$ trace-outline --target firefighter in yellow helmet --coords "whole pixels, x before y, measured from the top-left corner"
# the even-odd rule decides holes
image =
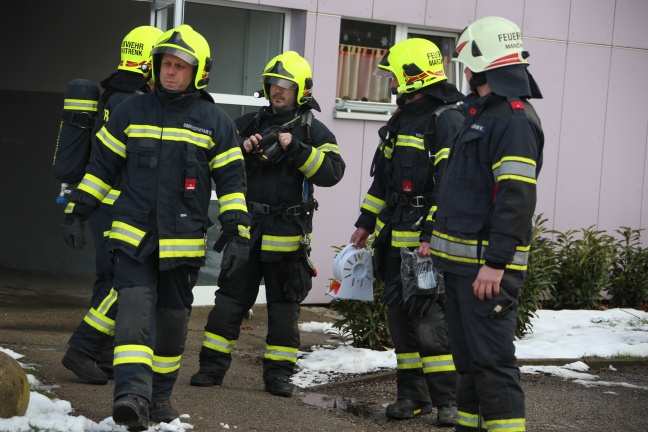
[[[448,83],[443,67],[443,56],[435,44],[423,38],[412,38],[400,42],[391,47],[377,67],[376,75],[391,78],[390,90],[397,96],[398,110],[379,131],[380,143],[373,160],[371,171],[373,181],[363,201],[351,240],[355,247],[364,248],[369,235],[373,232],[374,275],[385,283],[384,298],[387,305],[389,327],[397,358],[397,400],[386,407],[386,417],[402,419],[432,412],[433,406],[437,409],[436,424],[449,427],[456,423],[456,394],[457,376],[452,358],[444,312],[444,296],[440,293],[441,279],[434,289],[404,282],[401,270],[401,249],[417,250],[420,244],[419,237],[429,239],[431,232],[422,229],[428,214],[436,209],[436,187],[441,179],[453,138],[463,122],[463,115],[455,104],[464,97],[453,84]]]
[[[224,271],[234,271],[247,260],[250,220],[245,199],[246,185],[243,156],[238,145],[234,124],[205,91],[211,67],[210,48],[205,38],[188,25],[181,25],[162,34],[152,49],[152,68],[156,86],[154,92],[131,98],[119,105],[98,133],[94,143],[93,158],[81,183],[72,194],[64,227],[64,237],[69,244],[82,244],[81,233],[71,227],[79,226],[95,211],[118,180],[121,194],[113,206],[109,245],[114,252],[115,272],[114,288],[120,300],[114,330],[114,388],[113,421],[132,430],[147,430],[149,419],[168,422],[180,415],[170,401],[184,349],[189,314],[193,300],[192,289],[200,267],[205,263],[205,236],[210,223],[208,216],[212,180],[219,192],[220,220],[226,241],[223,262]]]
[[[112,375],[114,321],[117,313],[116,293],[113,289],[114,269],[107,235],[110,231],[112,222],[111,209],[119,194],[119,190],[113,188],[106,196],[98,210],[87,220],[95,247],[95,267],[96,279],[94,283],[90,309],[69,340],[69,348],[61,361],[63,365],[81,379],[91,384],[105,384]],[[151,92],[151,62],[150,51],[163,31],[151,26],[140,26],[130,31],[124,38],[121,45],[120,60],[117,70],[101,82],[103,90],[98,102],[98,117],[90,129],[96,132],[104,125],[115,108],[126,100],[134,96]],[[62,156],[68,153],[58,153],[56,162],[63,171],[80,173],[77,179],[61,179],[71,184],[77,183],[82,177],[89,159],[80,160]],[[87,147],[88,156],[92,145],[91,137],[95,134],[90,134],[86,141],[78,144]],[[75,153],[81,153],[80,149],[76,149]],[[75,165],[73,170],[70,164]]]
[[[453,356],[460,379],[457,396],[458,408],[457,431],[499,430],[526,431],[524,395],[516,362],[514,343],[519,298],[526,273],[535,207],[537,178],[542,165],[544,139],[539,117],[527,99],[541,96],[537,85],[527,70],[529,65],[520,30],[515,23],[500,17],[486,17],[473,22],[461,33],[452,61],[464,63],[466,77],[474,94],[466,109],[466,119],[454,143],[438,195],[438,206],[431,238],[421,244],[421,253],[431,253],[435,263],[444,271],[447,296],[446,309]]]
[[[269,321],[263,365],[263,377],[266,391],[277,396],[290,396],[293,390],[289,382],[295,366],[300,343],[297,323],[300,313],[300,303],[309,292],[316,272],[309,259],[313,214],[318,207],[314,195],[315,187],[332,187],[342,179],[345,168],[334,134],[322,123],[313,117],[312,110],[320,109],[312,94],[313,84],[311,69],[306,59],[292,50],[276,56],[268,63],[261,76],[262,94],[271,102],[257,112],[244,115],[235,120],[246,164],[248,183],[247,203],[252,219],[249,262],[236,273],[221,272],[213,308],[206,323],[199,370],[191,379],[191,386],[220,386],[231,363],[231,353],[238,339],[242,320],[257,298],[260,281],[264,279]]]

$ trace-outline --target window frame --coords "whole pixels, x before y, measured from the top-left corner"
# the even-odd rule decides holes
[[[397,109],[396,100],[396,96],[392,95],[391,103],[360,101],[348,101],[336,97],[333,117],[340,119],[378,121],[387,121]],[[394,44],[407,39],[410,33],[415,33],[442,37],[446,37],[454,39],[455,45],[459,37],[459,33],[450,32],[401,23],[397,23],[375,20],[358,19],[354,17],[342,17],[342,19],[390,25],[395,26],[394,35]],[[452,74],[457,87],[463,86],[463,75],[460,67],[456,67]]]
[[[183,1],[183,21],[184,19],[184,3],[197,3],[207,5],[220,6],[232,8],[279,13],[284,15],[284,22],[282,48],[282,52],[287,51],[290,46],[292,15],[291,11],[288,9],[257,4],[234,3],[224,0],[176,0]],[[216,103],[225,105],[246,106],[260,107],[268,104],[267,100],[263,96],[259,98],[252,95],[221,93],[209,93]],[[262,71],[259,71],[260,78]]]

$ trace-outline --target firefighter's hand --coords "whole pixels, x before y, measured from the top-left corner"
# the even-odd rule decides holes
[[[362,227],[358,227],[351,237],[350,241],[354,247],[359,248],[366,248],[366,242],[370,234],[368,230]]]
[[[421,241],[421,242],[418,249],[418,255],[421,257],[428,257],[431,255],[430,252],[430,243],[426,241]]]
[[[485,298],[490,299],[500,293],[500,282],[504,274],[504,270],[494,269],[486,265],[482,265],[476,278],[472,285],[474,294],[478,298],[483,301]]]
[[[224,271],[227,277],[231,277],[238,270],[247,262],[249,255],[249,247],[248,240],[237,235],[236,235],[227,240],[223,254],[223,259],[221,265],[221,271]]]
[[[258,144],[262,137],[260,134],[254,134],[244,141],[243,142],[243,147],[244,151],[248,153],[253,152],[262,152],[262,149],[259,149]]]
[[[61,226],[61,232],[64,240],[67,245],[75,249],[79,250],[83,248],[85,244],[84,231],[84,224],[82,219],[80,216],[73,214],[67,214]]]
[[[277,135],[278,140],[280,144],[284,151],[287,151],[289,147],[293,140],[293,136],[291,132],[282,132]]]

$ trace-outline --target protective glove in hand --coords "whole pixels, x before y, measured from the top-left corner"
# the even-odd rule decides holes
[[[249,253],[249,244],[248,240],[239,236],[233,236],[226,243],[223,254],[223,259],[221,265],[221,270],[226,272],[226,276],[230,277],[248,261]]]
[[[79,250],[83,248],[85,244],[84,231],[84,224],[82,219],[80,216],[73,214],[67,214],[61,226],[61,232],[64,240],[67,245],[75,249]]]

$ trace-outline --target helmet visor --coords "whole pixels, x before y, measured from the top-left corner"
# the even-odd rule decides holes
[[[157,47],[152,50],[151,54],[169,54],[173,55],[194,66],[198,66],[198,59],[192,55],[180,49],[166,46],[160,46],[162,47]]]
[[[375,67],[377,68],[373,71],[373,75],[378,77],[385,78],[393,78],[394,76],[393,72],[391,70],[385,69],[379,67]]]
[[[269,77],[263,76],[259,81],[259,83],[272,84],[279,86],[286,89],[297,89],[298,85],[295,82],[281,78],[277,77]]]

